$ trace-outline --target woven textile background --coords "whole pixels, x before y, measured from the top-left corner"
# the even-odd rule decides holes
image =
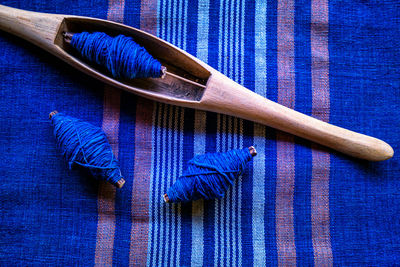
[[[323,266],[388,266],[400,263],[400,45],[400,2],[396,0],[274,0],[179,0],[132,0],[26,1],[1,0],[0,4],[34,11],[91,16],[125,23],[157,35],[196,56],[247,88],[282,104],[325,121],[382,139],[393,146],[396,155],[388,161],[375,163],[358,160],[320,147],[308,141],[250,122],[227,116],[155,103],[109,87],[83,74],[32,44],[4,32],[0,33],[0,265],[101,266],[272,266],[276,265]],[[55,109],[90,122],[104,129],[120,162],[126,185],[120,190],[96,181],[80,170],[69,170],[56,147],[48,114]],[[185,205],[165,205],[160,197],[181,173],[187,161],[196,154],[243,147],[256,145],[259,154],[249,165],[248,171],[234,184],[223,200],[199,201]]]

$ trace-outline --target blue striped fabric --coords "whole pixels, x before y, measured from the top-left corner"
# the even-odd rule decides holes
[[[5,32],[0,32],[0,173],[3,178],[0,189],[0,266],[72,266],[277,266],[394,266],[400,261],[400,159],[398,155],[400,139],[400,47],[400,5],[399,1],[271,0],[189,0],[29,1],[2,0],[1,4],[28,10],[89,16],[118,21],[150,32],[187,51],[256,93],[331,123],[383,139],[393,146],[396,156],[385,162],[365,162],[320,147],[310,142],[255,123],[224,115],[156,103],[110,88],[70,67],[41,49]],[[104,128],[119,159],[126,184],[120,191],[94,181],[89,175],[78,170],[69,170],[56,148],[48,113],[54,109]],[[222,151],[254,145],[258,152],[248,169],[234,184],[223,199],[182,204],[164,204],[162,196],[182,172],[187,161],[197,154]]]

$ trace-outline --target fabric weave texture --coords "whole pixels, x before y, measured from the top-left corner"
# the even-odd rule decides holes
[[[223,115],[156,103],[107,86],[75,69],[43,50],[13,35],[0,31],[0,215],[0,266],[250,266],[394,266],[400,261],[400,76],[400,2],[396,0],[255,0],[143,0],[75,1],[1,0],[0,4],[32,11],[89,16],[116,21],[150,32],[192,54],[247,88],[274,101],[333,124],[382,139],[394,147],[394,158],[383,162],[368,162],[351,158],[304,140],[252,122]],[[127,184],[119,191],[79,170],[70,170],[57,149],[48,115],[53,109],[86,121],[104,129]],[[194,155],[246,147],[254,144],[258,153],[242,176],[236,180],[223,199],[171,205],[164,204],[162,196],[181,174],[185,165]]]

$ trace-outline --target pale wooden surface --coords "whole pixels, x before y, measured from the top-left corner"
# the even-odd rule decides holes
[[[278,104],[256,94],[236,83],[203,62],[174,46],[156,37],[137,29],[120,24],[103,20],[84,17],[38,13],[25,11],[7,7],[0,5],[0,29],[12,33],[33,43],[53,54],[80,70],[106,83],[156,101],[226,114],[254,121],[310,140],[354,157],[374,161],[386,160],[393,156],[393,150],[391,146],[381,140],[331,125]],[[112,35],[123,34],[134,37],[135,41],[146,48],[150,54],[162,62],[173,75],[167,75],[165,79],[137,79],[129,81],[117,80],[93,66],[84,62],[74,55],[63,39],[62,32],[97,31],[105,32]],[[177,79],[174,75],[179,75],[187,80]]]

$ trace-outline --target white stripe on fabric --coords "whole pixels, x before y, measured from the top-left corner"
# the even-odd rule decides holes
[[[252,214],[253,222],[252,226],[253,246],[254,259],[253,260],[254,265],[259,266],[264,266],[266,261],[265,240],[264,218],[265,214],[265,188],[264,184],[265,174],[265,152],[266,143],[265,139],[266,131],[266,126],[254,123],[254,142],[257,146],[258,154],[253,160],[253,207]],[[256,0],[255,7],[255,92],[262,96],[266,96],[267,76],[266,51],[267,47],[266,40],[266,27],[267,5],[266,1],[260,0]]]
[[[244,76],[245,72],[244,63],[244,36],[245,28],[244,30],[245,14],[245,0],[242,0],[242,4],[241,17],[240,22],[241,20],[241,27],[240,31],[241,35],[240,42],[240,50],[241,62],[239,71],[240,73],[240,78],[239,83],[242,84],[244,83]]]
[[[236,62],[237,53],[234,53],[234,49],[237,45],[234,41],[233,37],[235,33],[235,18],[236,16],[235,11],[236,3],[233,1],[229,1],[231,5],[230,8],[230,20],[228,24],[229,25],[229,29],[228,33],[229,37],[229,41],[230,45],[229,46],[229,60],[226,60],[226,62],[229,67],[229,71],[227,72],[229,76],[229,77],[233,78],[233,73],[234,75],[235,70],[232,65]]]
[[[174,183],[179,176],[180,176],[182,172],[183,150],[182,151],[184,132],[183,134],[184,126],[184,121],[185,109],[178,107],[175,112],[175,123],[178,124],[179,122],[179,127],[175,126],[176,134],[179,134],[179,145],[176,145],[173,149],[179,153],[176,157],[179,163],[174,165],[178,165],[178,169],[175,173],[172,178]],[[187,18],[187,1],[180,1],[180,9],[175,18],[175,23],[179,23],[178,28],[176,43],[175,44],[184,49],[186,49]],[[179,259],[181,248],[181,244],[180,240],[181,234],[181,208],[182,204],[179,203],[174,210],[173,217],[173,222],[177,221],[177,227],[175,232],[176,238],[179,242],[173,242],[176,246],[176,263],[171,262],[171,266],[175,266],[179,265]],[[174,258],[175,253],[172,253],[172,258]],[[178,115],[180,115],[180,120],[178,116]]]
[[[221,212],[221,218],[219,226],[220,228],[221,234],[221,238],[220,243],[218,247],[220,251],[220,255],[221,267],[224,263],[225,256],[224,254],[225,240],[226,242],[225,233],[225,227],[224,227],[226,223],[225,220],[227,219],[226,210],[226,205],[225,201],[226,199],[225,197],[222,199],[218,200],[220,206]],[[220,153],[226,151],[227,145],[226,147],[227,135],[227,125],[227,121],[228,119],[226,115],[222,115],[222,129],[221,133],[222,139],[222,145],[219,149]]]
[[[204,235],[203,231],[204,225],[203,226],[204,218],[204,200],[199,200],[192,203],[192,243],[191,266],[203,266],[204,246]],[[202,1],[199,1],[198,8],[197,40],[197,58],[205,62],[208,62],[208,45],[209,23],[209,0]],[[194,155],[204,154],[206,150],[206,112],[197,110],[195,112],[194,139]]]
[[[159,195],[163,194],[168,183],[166,173],[169,169],[170,165],[169,158],[171,157],[167,157],[166,152],[165,145],[168,144],[168,140],[167,135],[169,134],[168,129],[168,120],[167,113],[168,106],[164,104],[159,104],[163,110],[163,116],[161,116],[162,120],[163,120],[161,132],[162,132],[162,143],[160,147],[159,154],[161,157],[161,169],[160,174],[159,181],[161,181],[160,186],[160,191]],[[156,247],[157,248],[157,253],[159,253],[156,265],[160,265],[163,261],[166,254],[165,252],[169,244],[165,241],[166,232],[165,228],[166,222],[166,212],[167,206],[159,204],[161,212],[159,227],[160,227],[159,241]]]
[[[150,211],[151,223],[149,230],[149,251],[147,264],[150,266],[158,266],[163,265],[172,266],[176,266],[180,264],[181,241],[181,205],[177,204],[167,205],[160,201],[161,197],[182,173],[183,150],[179,148],[183,147],[184,127],[184,117],[185,113],[183,108],[157,103],[157,112],[153,123],[157,125],[153,130],[153,141],[156,140],[157,144],[154,148],[156,151],[152,153],[152,175],[156,178],[152,180],[151,186],[155,188],[151,193],[151,207]],[[158,25],[157,34],[163,39],[185,49],[186,45],[187,17],[187,1],[176,2],[171,0],[159,0],[158,7]]]
[[[153,256],[150,261],[150,266],[155,265],[157,261],[156,260],[157,254],[158,252],[157,247],[159,236],[157,233],[159,229],[160,225],[160,211],[159,213],[160,206],[159,201],[156,201],[161,194],[158,181],[160,181],[160,164],[158,164],[158,158],[157,160],[157,164],[153,163],[152,168],[155,168],[154,174],[155,173],[153,181],[154,181],[154,193],[152,198],[151,198],[153,205],[152,213],[152,217],[154,217],[154,223],[152,231],[151,238],[152,242],[150,243],[151,247],[151,253],[148,254]],[[155,149],[157,151],[153,151],[153,154],[159,156],[158,151],[160,151],[161,139],[161,135],[160,133],[162,128],[161,123],[162,120],[160,118],[162,114],[161,106],[159,103],[155,103],[156,107],[154,110],[157,111],[157,121],[155,121],[156,126],[152,128],[154,129],[153,133],[154,133],[153,139],[157,139]]]
[[[228,264],[229,259],[232,257],[230,248],[232,247],[228,244],[232,244],[231,237],[232,231],[230,231],[230,227],[231,225],[232,219],[235,215],[235,211],[231,209],[231,197],[236,187],[234,186],[235,184],[233,183],[233,186],[228,190],[226,195],[224,199],[224,205],[226,208],[226,220],[224,224],[226,237],[224,239],[225,243],[222,247],[224,250],[226,247],[226,255],[224,258],[228,259],[227,260],[224,264]],[[233,122],[231,121],[235,118],[229,117],[227,117],[227,131],[226,131],[228,135],[227,138],[227,145],[225,151],[231,149],[233,142],[232,142],[235,137],[234,132],[232,132],[232,126]]]
[[[159,236],[157,232],[160,226],[160,209],[161,207],[159,199],[161,193],[159,189],[160,165],[155,157],[160,155],[158,153],[160,145],[161,137],[160,133],[161,129],[161,104],[154,102],[153,115],[152,140],[152,153],[151,174],[149,204],[150,206],[149,211],[149,222],[150,220],[149,231],[148,247],[147,264],[149,266],[155,266],[158,252],[157,247]],[[164,19],[165,5],[163,0],[159,0],[157,4],[157,36],[165,36],[165,23]]]
[[[234,263],[230,265],[237,265],[237,251],[236,247],[238,242],[237,229],[238,221],[237,217],[238,213],[238,200],[237,202],[238,186],[237,181],[235,181],[234,184],[233,189],[237,189],[232,192],[231,196],[232,202],[232,210],[233,214],[232,219],[232,252],[233,250],[231,259]],[[239,121],[236,117],[234,120],[234,125],[233,130],[236,134],[238,131],[238,123]],[[233,147],[231,148],[238,148],[238,138],[234,138],[233,141]]]
[[[236,181],[222,200],[215,200],[214,240],[215,238],[214,266],[225,265],[232,265],[241,264],[242,253],[241,252],[241,195],[241,186],[240,182]],[[220,7],[218,59],[218,70],[240,83],[244,81],[244,26],[243,19],[244,21],[245,2],[241,1],[237,5],[235,1],[220,0]],[[223,115],[217,115],[217,152],[224,152],[231,149],[240,148],[243,144],[243,121],[241,120]]]
[[[192,203],[192,239],[191,262],[191,266],[203,266],[204,244],[203,222],[204,222],[204,200],[199,200]],[[206,112],[197,110],[195,111],[194,134],[194,154],[204,154],[206,149]],[[208,40],[208,33],[207,38]]]
[[[183,149],[180,148],[183,148],[184,130],[184,125],[185,109],[183,108],[179,108],[181,109],[180,120],[179,118],[180,123],[180,127],[179,132],[180,136],[178,152],[179,152],[178,159],[179,160],[178,167],[178,172],[174,178],[174,184],[176,180],[182,173],[183,165]],[[177,251],[176,255],[180,255],[181,247],[181,205],[178,205],[177,210],[178,229],[177,232]],[[176,256],[176,262],[171,265],[173,266],[178,266],[180,257]]]
[[[158,25],[161,25],[161,29],[160,27],[158,27],[157,32],[158,36],[165,36],[165,18],[163,15],[165,12],[166,5],[164,2],[164,0],[159,0],[159,2],[157,6],[157,15]]]
[[[152,135],[152,141],[151,166],[150,177],[151,177],[150,181],[149,200],[149,228],[148,241],[148,245],[147,264],[148,266],[152,264],[152,259],[151,255],[154,253],[153,246],[154,242],[153,235],[154,229],[157,224],[155,222],[155,218],[157,214],[153,213],[155,206],[152,200],[156,197],[155,194],[155,190],[153,190],[153,186],[154,186],[156,182],[154,177],[157,177],[157,170],[154,169],[155,157],[155,152],[156,148],[154,145],[156,142],[156,131],[158,130],[158,126],[156,120],[156,116],[157,112],[156,103],[154,102],[153,115],[153,120]]]
[[[223,22],[222,23],[224,12],[223,14],[224,8],[224,0],[220,0],[219,20],[219,40],[218,57],[218,70],[222,72],[223,74],[223,71],[221,65],[221,58],[223,53],[222,48],[223,45],[222,44],[223,40],[221,39]]]
[[[238,205],[238,210],[237,208],[238,214],[237,216],[238,220],[238,224],[237,222],[238,230],[238,247],[239,247],[237,259],[237,263],[238,265],[242,265],[242,241],[241,222],[241,214],[242,208],[241,210],[242,194],[241,196],[242,188],[242,180],[243,182],[242,176],[240,176],[237,181],[238,185],[238,201],[237,199]],[[241,118],[239,121],[239,134],[240,132],[239,146],[237,147],[242,148],[243,146],[243,121]]]
[[[220,217],[218,207],[219,209],[219,201],[215,199],[215,207],[214,214],[215,212],[214,219],[214,267],[218,267],[219,261],[218,252],[219,254],[219,235],[220,237],[219,225],[218,221],[219,217]],[[222,115],[221,114],[217,114],[217,122],[216,147],[216,151],[218,152],[221,145],[220,134],[218,134],[222,131],[220,130],[221,124],[221,119]]]
[[[169,131],[172,136],[169,143],[170,143],[169,151],[170,155],[172,169],[172,173],[169,175],[170,183],[167,187],[165,192],[167,192],[168,188],[175,182],[178,168],[177,163],[179,160],[178,153],[179,149],[178,140],[179,131],[178,128],[178,124],[182,125],[182,122],[178,120],[178,117],[180,110],[178,107],[169,105],[171,111],[170,116],[170,124]],[[168,205],[167,209],[169,217],[168,223],[170,223],[170,226],[166,228],[171,230],[168,236],[172,237],[166,242],[169,242],[171,246],[170,252],[168,252],[170,260],[169,262],[169,266],[173,266],[174,264],[173,262],[175,258],[179,258],[179,254],[175,254],[175,248],[180,245],[175,241],[175,235],[180,225],[175,223],[177,215],[177,205]]]
[[[199,1],[198,10],[198,14],[197,35],[197,58],[205,62],[209,61],[208,60],[208,49],[209,21],[209,0],[205,0],[203,1]]]
[[[241,77],[235,80],[242,85],[244,81],[244,38],[245,6],[245,2],[246,1],[242,0],[241,5],[241,10],[238,10],[237,18],[238,17],[241,24],[237,23],[236,28],[237,33],[239,38],[239,42],[237,42],[238,48],[236,51],[236,60],[237,72],[236,77]],[[235,264],[242,265],[242,244],[241,221],[241,208],[242,194],[241,196],[242,188],[242,178],[241,175],[238,179],[237,184],[236,199],[237,206],[235,218],[237,218],[236,226],[237,230],[236,234],[237,238],[237,246],[234,247],[239,249],[236,250],[235,257],[236,261]],[[239,144],[236,144],[235,148],[243,148],[243,120],[239,118],[238,122],[239,130]]]

